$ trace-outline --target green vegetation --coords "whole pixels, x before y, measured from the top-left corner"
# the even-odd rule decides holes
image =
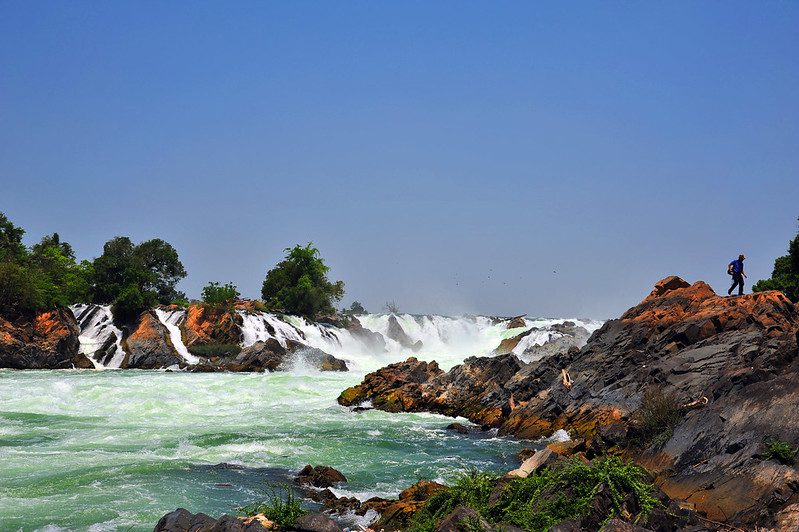
[[[662,445],[671,438],[674,428],[684,416],[685,412],[677,398],[673,395],[664,395],[660,389],[650,389],[645,392],[639,409],[632,414],[632,427],[631,440],[634,445],[641,448],[645,448],[654,445],[658,446]]]
[[[493,505],[489,506],[489,497],[497,479],[484,473],[471,472],[460,477],[450,489],[439,493],[430,498],[423,509],[414,516],[410,529],[417,532],[434,531],[436,523],[457,507],[461,505],[470,507],[490,523],[506,523],[531,531],[546,531],[562,521],[585,518],[596,508],[594,501],[597,496],[609,497],[610,508],[606,515],[596,516],[602,523],[621,514],[624,502],[628,497],[632,497],[641,511],[636,518],[643,519],[660,503],[651,495],[654,488],[643,469],[633,464],[624,462],[616,456],[593,460],[589,465],[575,459],[558,468],[542,470],[525,478],[514,479],[507,484],[502,494]]]
[[[298,245],[293,248],[286,248],[286,258],[268,272],[262,286],[262,298],[272,310],[299,315],[312,319],[323,313],[335,313],[333,303],[340,300],[344,293],[344,285],[343,281],[330,282],[327,277],[329,269],[319,255],[319,250],[310,243],[304,247]]]
[[[793,447],[787,442],[774,438],[766,438],[765,443],[766,447],[766,451],[763,455],[764,459],[769,460],[774,460],[786,465],[792,465],[795,461],[796,454],[799,449]]]
[[[348,309],[343,312],[346,314],[355,315],[362,314],[366,314],[367,312],[363,305],[358,301],[353,301],[353,302]]]
[[[227,283],[223,285],[217,282],[210,282],[202,289],[202,299],[204,303],[216,306],[233,305],[231,304],[241,296],[236,286],[232,283]]]
[[[71,246],[67,242],[62,242],[58,234],[46,236],[37,244],[28,250],[21,241],[25,230],[14,225],[4,214],[0,213],[0,315],[13,318],[38,311],[88,300],[92,267],[88,262],[77,263]]]
[[[768,290],[780,290],[794,303],[799,302],[799,232],[794,239],[789,242],[788,254],[777,258],[774,263],[774,267],[771,278],[759,281],[753,285],[753,291],[758,292]]]
[[[290,486],[283,486],[282,488],[274,490],[268,500],[251,504],[238,508],[238,511],[247,516],[251,516],[262,514],[268,519],[274,522],[283,528],[292,526],[298,519],[307,513],[302,507],[299,500],[295,495]]]
[[[185,295],[175,289],[177,282],[186,276],[186,272],[178,257],[177,251],[168,243],[159,239],[152,239],[136,245],[127,237],[115,237],[104,245],[103,254],[94,260],[93,289],[93,303],[112,303],[115,322],[125,323],[135,319],[140,313],[157,304],[169,304],[174,300],[185,299]]]
[[[237,344],[228,344],[218,343],[216,344],[192,345],[187,348],[191,354],[207,358],[214,356],[222,356],[229,357],[238,355],[241,351],[241,346]]]
[[[89,302],[113,304],[115,320],[122,323],[135,319],[141,312],[159,303],[168,304],[176,300],[185,300],[185,295],[175,290],[176,283],[187,275],[174,248],[164,240],[154,239],[135,245],[126,237],[116,237],[105,244],[103,254],[92,261],[77,262],[71,245],[63,241],[57,233],[46,236],[29,249],[21,242],[25,231],[15,225],[0,212],[0,315],[12,318],[61,306]]]

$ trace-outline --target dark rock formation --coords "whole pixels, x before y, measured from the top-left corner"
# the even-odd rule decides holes
[[[460,532],[466,530],[470,530],[477,528],[484,530],[492,529],[491,525],[474,510],[464,506],[458,506],[449,514],[439,522],[435,529],[436,532]]]
[[[354,336],[364,343],[368,348],[377,353],[385,352],[386,348],[385,338],[380,333],[372,331],[363,327],[357,317],[352,316],[346,328]]]
[[[302,485],[308,485],[321,488],[328,488],[340,482],[347,482],[346,477],[340,472],[332,467],[320,465],[316,466],[312,466],[308,464],[298,474],[295,480]]]
[[[750,526],[774,527],[779,511],[799,501],[799,473],[795,467],[763,459],[765,437],[774,437],[796,447],[799,443],[799,347],[799,309],[780,292],[772,291],[736,297],[719,297],[703,281],[690,285],[675,276],[660,281],[650,295],[618,319],[609,321],[592,336],[584,348],[553,354],[537,363],[523,364],[512,355],[467,360],[444,375],[434,363],[422,363],[413,359],[373,372],[359,385],[344,391],[338,401],[346,405],[370,399],[376,408],[392,411],[429,411],[464,417],[485,426],[500,427],[500,433],[538,439],[563,427],[591,437],[603,426],[612,425],[597,435],[605,445],[620,446],[631,457],[655,473],[660,486],[671,497],[684,500],[711,519]],[[659,441],[637,448],[629,442],[630,425],[647,392],[652,390],[676,398],[682,416],[670,432],[664,432]]]
[[[334,521],[325,515],[320,513],[309,513],[299,518],[294,524],[293,528],[298,531],[303,532],[341,532],[341,527]]]
[[[381,516],[377,523],[374,526],[375,529],[383,529],[388,531],[395,530],[405,530],[415,513],[422,509],[429,498],[442,491],[448,489],[446,486],[430,481],[420,481],[400,493],[399,500],[390,502],[389,504],[382,507]]]
[[[123,347],[127,354],[122,364],[123,368],[150,369],[163,368],[183,363],[182,357],[177,353],[172,345],[167,329],[160,322],[152,311],[143,312],[136,328],[123,342]]]
[[[203,513],[194,514],[183,508],[178,509],[163,516],[156,525],[153,532],[262,532],[273,529],[265,527],[259,519],[239,517],[224,515],[217,520]]]
[[[419,351],[423,346],[421,339],[414,343],[410,337],[409,337],[400,324],[395,315],[389,315],[388,324],[388,329],[387,334],[389,338],[398,342],[402,347],[410,349],[415,352]]]
[[[41,312],[29,318],[21,317],[13,321],[0,317],[0,368],[27,369],[47,369],[92,368],[92,363],[83,355],[79,353],[79,327],[70,309],[57,309],[49,312]]]

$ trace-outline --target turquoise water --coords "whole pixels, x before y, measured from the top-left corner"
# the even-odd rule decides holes
[[[335,400],[342,389],[361,381],[363,373],[200,374],[132,371],[0,371],[0,530],[151,530],[161,516],[179,506],[217,516],[269,494],[271,487],[285,481],[307,463],[330,465],[342,471],[350,480],[339,493],[365,498],[373,496],[396,496],[400,490],[422,478],[446,481],[459,471],[473,467],[501,471],[517,466],[515,455],[526,443],[500,439],[485,433],[465,436],[444,429],[453,419],[427,414],[389,414],[373,410],[356,413],[338,405]]]

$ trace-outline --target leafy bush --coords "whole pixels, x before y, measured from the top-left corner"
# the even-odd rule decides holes
[[[33,272],[23,266],[10,262],[0,262],[0,315],[13,318],[17,316],[33,312],[43,307],[42,298],[38,289],[38,282]]]
[[[238,355],[241,351],[241,347],[237,344],[214,344],[192,345],[187,348],[190,353],[198,356],[205,357],[222,356],[229,357]]]
[[[634,445],[644,448],[653,445],[661,445],[671,438],[674,428],[684,416],[685,412],[677,398],[673,395],[668,395],[657,389],[651,389],[646,391],[643,397],[641,406],[632,416],[632,429],[631,438]]]
[[[544,469],[525,478],[518,478],[511,481],[493,506],[489,507],[488,501],[497,479],[485,473],[471,472],[458,478],[452,487],[431,497],[423,509],[414,516],[409,529],[415,532],[427,532],[435,530],[436,524],[458,506],[469,506],[489,522],[510,524],[534,532],[545,532],[555,525],[567,520],[580,519],[588,515],[594,507],[594,500],[601,488],[607,490],[611,503],[610,511],[599,518],[606,521],[621,514],[624,501],[632,495],[640,509],[639,517],[646,517],[659,503],[652,495],[654,487],[644,469],[616,457],[608,457],[603,459],[595,459],[590,465],[575,459],[557,469]]]
[[[344,312],[347,314],[366,314],[367,312],[363,305],[358,301],[353,301],[349,308]]]
[[[497,477],[486,473],[473,470],[459,476],[454,483],[448,490],[437,493],[428,500],[423,509],[416,514],[410,524],[410,530],[416,532],[426,532],[435,530],[437,522],[454,510],[457,506],[468,506],[482,515],[488,515],[488,500]]]
[[[310,243],[304,247],[298,245],[293,248],[286,248],[286,258],[268,271],[262,287],[262,298],[270,308],[290,314],[300,315],[312,319],[322,313],[334,313],[333,303],[340,300],[344,293],[344,285],[343,281],[330,282],[326,276],[329,269],[319,255],[319,250]]]
[[[764,458],[768,460],[774,460],[787,465],[793,465],[798,450],[792,446],[787,442],[774,438],[767,438],[765,441],[766,451],[763,455]]]
[[[789,242],[788,254],[777,258],[775,261],[771,278],[759,281],[753,285],[753,291],[758,292],[768,290],[780,290],[793,302],[799,302],[799,233],[795,238]]]
[[[236,287],[233,283],[227,283],[223,285],[217,282],[209,282],[202,290],[202,301],[211,305],[219,305],[230,304],[241,296]]]
[[[251,516],[261,514],[281,527],[290,527],[301,517],[307,513],[302,507],[300,501],[289,486],[284,486],[279,490],[274,490],[268,500],[250,504],[237,509],[244,515]]]

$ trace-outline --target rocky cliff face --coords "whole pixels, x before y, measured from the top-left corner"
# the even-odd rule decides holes
[[[238,313],[226,309],[194,304],[188,307],[185,321],[181,324],[181,330],[185,338],[186,346],[217,344],[236,344],[240,343],[242,318]]]
[[[799,501],[799,474],[794,466],[765,459],[764,440],[769,437],[799,445],[799,309],[778,291],[734,297],[720,297],[703,281],[691,285],[675,276],[662,280],[642,302],[596,331],[582,350],[571,349],[548,357],[537,363],[523,364],[511,354],[485,359],[470,359],[446,374],[425,372],[414,358],[370,374],[361,385],[345,391],[338,401],[352,405],[369,398],[378,409],[423,410],[463,416],[486,426],[499,427],[501,433],[536,439],[563,427],[590,439],[600,427],[617,427],[617,437],[608,439],[659,476],[658,481],[668,496],[683,499],[714,520],[773,526],[777,511]],[[654,390],[678,403],[679,419],[658,441],[632,446],[627,435],[647,393]],[[408,379],[409,372],[425,378]]]
[[[73,314],[67,309],[57,309],[52,311],[39,313],[30,319],[20,319],[12,322],[0,317],[0,368],[27,369],[57,369],[94,367],[84,355],[79,354],[79,329]]]
[[[158,369],[182,364],[183,360],[176,352],[169,337],[169,333],[151,310],[141,314],[137,327],[123,342],[123,347],[127,355],[121,367],[125,368],[148,369]]]

